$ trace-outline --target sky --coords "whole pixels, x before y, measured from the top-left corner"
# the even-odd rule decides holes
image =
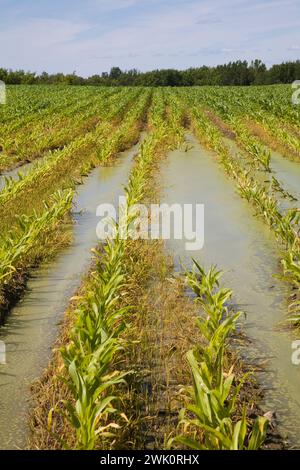
[[[80,0],[0,0],[0,67],[29,70],[39,73],[43,71],[70,73],[74,71],[83,77],[108,71],[115,65],[124,70],[135,68],[144,71],[159,68],[171,68],[184,69],[195,66],[220,64],[239,59],[246,60],[261,59],[269,66],[283,61],[300,59],[300,0]]]

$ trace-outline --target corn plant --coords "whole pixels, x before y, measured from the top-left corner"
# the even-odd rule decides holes
[[[293,246],[282,260],[283,270],[284,272],[283,279],[291,283],[295,287],[296,294],[289,306],[289,320],[294,326],[299,327],[300,325],[300,296],[299,298],[300,290],[300,254],[299,243],[298,246]]]
[[[126,325],[123,319],[127,309],[118,308],[119,294],[121,289],[124,285],[124,275],[122,271],[122,266],[124,253],[121,246],[122,241],[117,239],[116,243],[109,242],[107,246],[104,261],[98,262],[97,269],[93,276],[92,284],[76,312],[77,320],[71,335],[72,340],[68,346],[61,351],[68,372],[69,380],[65,380],[73,400],[63,401],[67,418],[76,430],[77,448],[89,450],[94,448],[98,438],[104,439],[113,436],[111,429],[118,427],[111,421],[105,424],[109,417],[116,411],[111,402],[117,398],[109,393],[112,388],[124,381],[125,374],[116,370],[111,371],[110,367],[114,358],[122,349],[121,342],[119,338]]]
[[[101,253],[96,251],[96,270],[92,275],[89,287],[80,300],[76,313],[76,320],[71,332],[69,344],[61,350],[65,366],[65,374],[62,378],[68,390],[68,398],[51,410],[48,421],[50,431],[53,423],[53,413],[63,409],[62,413],[75,431],[76,449],[93,449],[100,445],[104,446],[104,441],[113,437],[118,426],[113,419],[115,412],[122,413],[117,408],[118,399],[115,393],[117,386],[126,379],[126,374],[116,368],[116,359],[125,346],[122,340],[122,334],[129,325],[130,306],[121,307],[121,299],[129,281],[124,270],[124,262],[127,239],[123,232],[129,233],[137,215],[131,210],[134,204],[141,201],[145,194],[147,180],[153,168],[153,163],[157,150],[163,145],[167,148],[171,141],[176,142],[177,131],[173,125],[170,130],[161,117],[161,101],[159,96],[154,98],[150,113],[153,130],[141,145],[135,166],[131,173],[126,189],[126,213],[130,215],[125,222],[121,219],[115,226],[114,237],[108,240]],[[111,141],[112,149],[116,142]]]
[[[288,199],[291,201],[297,201],[297,198],[293,196],[293,195],[283,188],[279,181],[272,175],[271,184],[271,188],[272,190],[281,194],[283,198]]]
[[[84,155],[88,150],[91,154],[89,161],[82,164],[86,173],[86,163],[89,163],[89,171],[95,162],[92,151],[96,147],[105,146],[105,142],[108,137],[113,140],[118,131],[111,123],[117,116],[122,119],[122,109],[125,110],[139,94],[139,91],[134,91],[126,95],[113,106],[102,121],[92,130],[83,135],[80,135],[62,149],[49,152],[45,157],[44,162],[37,162],[29,172],[25,175],[19,173],[19,179],[6,178],[6,185],[0,193],[0,205],[4,206],[9,201],[13,199],[23,192],[43,183],[49,175],[59,171],[64,165],[69,164],[73,159],[74,163],[71,169],[74,172],[81,172],[78,161],[78,155]],[[118,140],[119,150],[122,150],[123,143]],[[111,153],[115,152],[115,148],[110,145],[109,150]],[[127,118],[132,123],[130,110]],[[123,136],[123,140],[127,136]]]
[[[53,195],[50,202],[45,204],[45,209],[40,217],[35,213],[31,216],[27,216],[23,215],[17,218],[17,223],[20,230],[12,230],[0,238],[0,285],[7,285],[16,271],[26,263],[28,263],[28,258],[30,255],[40,243],[40,239],[44,233],[51,231],[62,219],[70,209],[73,198],[73,190],[66,190],[62,192],[60,191]]]
[[[219,280],[222,274],[213,265],[207,273],[194,259],[195,269],[186,275],[187,283],[196,295],[196,302],[200,304],[205,315],[200,317],[197,321],[197,325],[205,342],[187,353],[187,359],[191,370],[193,385],[185,390],[187,405],[180,413],[180,424],[183,428],[183,433],[174,439],[188,448],[198,450],[254,450],[261,447],[265,438],[268,421],[265,417],[258,417],[250,430],[245,405],[241,418],[237,421],[237,401],[246,376],[238,382],[233,372],[233,366],[229,367],[229,372],[224,371],[225,348],[228,340],[235,328],[241,312],[231,313],[226,305],[232,295],[232,290],[219,287]]]

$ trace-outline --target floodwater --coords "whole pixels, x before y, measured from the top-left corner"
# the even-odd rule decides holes
[[[9,178],[15,181],[19,179],[19,175],[25,176],[35,167],[41,166],[45,160],[49,157],[45,156],[40,158],[24,164],[21,166],[17,167],[12,170],[1,173],[0,178],[0,191],[2,191],[6,184],[6,178]]]
[[[271,157],[270,166],[273,174],[280,183],[283,189],[287,191],[299,201],[300,201],[300,162],[289,160],[279,153],[269,149],[271,153]],[[234,140],[224,137],[223,141],[230,151],[233,156],[237,158],[243,163],[245,168],[247,168],[247,161],[248,159],[243,151]],[[262,170],[258,177],[264,182],[266,174]],[[292,207],[297,206],[297,202],[294,201],[290,204],[286,204],[283,206]]]
[[[299,202],[296,202],[292,205],[300,207],[300,163],[296,161],[292,161],[287,159],[277,152],[271,151],[271,162],[270,164],[271,168],[274,172],[276,177],[280,182],[283,188],[296,197]]]
[[[88,270],[91,260],[91,249],[97,245],[96,226],[99,220],[96,216],[96,208],[101,203],[109,203],[117,205],[119,196],[123,194],[123,187],[127,182],[134,156],[138,153],[139,143],[130,150],[120,154],[116,164],[110,167],[102,167],[95,169],[78,189],[74,218],[75,222],[73,229],[73,242],[71,246],[61,252],[51,263],[45,264],[35,270],[29,281],[25,295],[7,318],[4,326],[0,328],[0,340],[5,342],[6,348],[6,365],[0,365],[0,449],[24,448],[28,434],[27,415],[30,404],[30,383],[39,376],[47,365],[51,352],[51,348],[57,336],[59,325],[70,298],[79,286],[83,275]]]
[[[164,189],[163,202],[170,204],[198,203],[205,205],[205,239],[204,248],[200,251],[186,251],[185,240],[170,240],[166,245],[175,256],[176,267],[180,270],[180,263],[190,267],[194,258],[207,268],[213,264],[217,264],[218,268],[225,271],[223,283],[234,290],[234,301],[237,307],[246,312],[246,318],[242,317],[242,327],[250,341],[242,347],[241,353],[250,362],[264,364],[264,371],[257,374],[260,384],[264,390],[263,411],[276,411],[279,424],[279,429],[284,436],[288,435],[290,444],[300,447],[300,367],[292,364],[292,334],[277,327],[286,318],[289,288],[285,283],[273,277],[274,273],[279,272],[279,255],[275,239],[266,225],[256,217],[250,205],[235,192],[234,183],[225,175],[215,156],[199,145],[193,136],[187,134],[187,141],[194,147],[187,152],[179,150],[170,153],[166,162],[162,168],[162,178]]]

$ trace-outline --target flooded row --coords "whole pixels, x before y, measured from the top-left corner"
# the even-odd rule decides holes
[[[273,151],[271,153],[271,161],[270,165],[275,174],[277,179],[279,180],[283,187],[285,189],[293,195],[298,201],[298,203],[294,203],[300,207],[300,163],[298,162],[289,160],[277,152]]]
[[[24,448],[29,431],[26,426],[30,395],[30,385],[34,379],[39,377],[48,362],[51,355],[51,348],[57,336],[60,323],[70,298],[80,285],[82,276],[89,268],[91,259],[91,249],[97,245],[96,228],[97,223],[96,208],[101,203],[107,203],[116,204],[119,196],[123,193],[123,187],[127,181],[134,157],[138,151],[139,145],[119,155],[116,165],[94,169],[78,188],[74,203],[73,244],[61,252],[54,261],[43,265],[34,271],[28,283],[26,292],[23,298],[11,312],[4,325],[0,330],[0,340],[5,342],[6,348],[6,365],[0,365],[0,449]]]
[[[234,182],[227,177],[213,155],[202,148],[192,135],[187,135],[188,151],[177,150],[171,153],[162,168],[162,178],[164,190],[163,202],[170,204],[179,203],[205,204],[205,239],[204,248],[197,252],[186,252],[184,240],[168,241],[168,247],[175,256],[177,268],[180,269],[180,263],[191,266],[193,256],[206,267],[215,264],[225,271],[224,284],[234,290],[236,306],[247,314],[242,326],[250,342],[243,347],[242,353],[248,361],[265,365],[264,371],[259,374],[259,381],[264,390],[263,410],[276,412],[280,430],[284,435],[288,434],[291,444],[300,443],[300,368],[292,364],[292,336],[287,332],[282,331],[278,326],[286,317],[289,286],[272,276],[279,271],[279,253],[275,238],[265,224],[255,217],[252,209],[235,191]],[[285,168],[280,161],[274,160],[274,167],[282,180],[284,176],[292,189],[295,175],[289,172],[289,161]]]

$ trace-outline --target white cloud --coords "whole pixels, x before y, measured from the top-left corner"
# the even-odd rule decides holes
[[[195,65],[221,63],[227,60],[261,58],[266,61],[275,62],[296,57],[298,51],[295,47],[300,41],[299,33],[300,29],[299,3],[292,0],[281,1],[255,0],[251,4],[245,0],[189,0],[179,4],[156,0],[86,0],[82,9],[82,17],[77,21],[66,19],[28,18],[12,27],[0,31],[1,65],[16,68],[22,67],[27,69],[70,72],[74,70],[83,75],[99,73],[115,65],[125,68],[137,67],[143,70],[159,67],[174,67],[183,68]],[[87,14],[86,11],[103,12],[109,20],[104,24]],[[115,10],[121,10],[122,14],[118,16],[118,22],[114,20]],[[131,9],[129,14],[125,8],[137,6]],[[147,11],[140,7],[147,4]],[[275,2],[277,8],[272,8]]]
[[[85,30],[89,27],[86,23],[78,24],[68,21],[56,19],[38,18],[33,18],[28,20],[28,21],[13,28],[0,31],[0,45],[1,49],[4,48],[5,44],[13,48],[24,50],[28,47],[35,47],[40,48],[58,44],[72,40],[76,38],[77,34]]]
[[[65,47],[68,43],[76,38],[78,34],[90,28],[87,23],[80,24],[65,20],[41,18],[32,18],[27,21],[12,28],[4,29],[0,32],[0,41],[1,59],[4,66],[15,68],[37,69],[41,69],[42,64],[46,65],[49,59],[55,59],[55,55],[61,47]]]

